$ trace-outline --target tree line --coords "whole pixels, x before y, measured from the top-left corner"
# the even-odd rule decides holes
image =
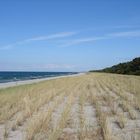
[[[99,70],[93,70],[89,72],[99,72],[114,73],[121,74],[136,75],[140,75],[140,57],[138,57],[136,58],[131,61],[123,63],[120,63],[111,67],[106,68]]]

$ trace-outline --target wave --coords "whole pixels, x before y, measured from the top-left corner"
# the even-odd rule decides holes
[[[37,79],[45,78],[54,77],[68,75],[77,74],[77,72],[0,72],[0,83],[5,83],[7,82],[20,81],[28,80]]]

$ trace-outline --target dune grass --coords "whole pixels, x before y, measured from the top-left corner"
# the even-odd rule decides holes
[[[11,134],[15,132],[20,132],[24,134],[23,140],[35,140],[42,139],[56,140],[60,138],[65,139],[69,139],[82,140],[95,138],[95,140],[102,139],[104,140],[121,139],[121,137],[117,132],[115,127],[115,123],[119,126],[119,130],[120,134],[127,133],[127,128],[129,121],[137,121],[140,111],[140,77],[136,76],[119,75],[115,74],[93,73],[88,73],[82,76],[72,77],[68,77],[46,81],[41,82],[27,85],[23,85],[4,89],[0,89],[0,127],[4,130],[0,132],[0,139],[8,139]],[[86,106],[91,106],[96,109],[96,114],[90,118],[95,117],[96,122],[97,124],[95,128],[89,129],[86,123],[86,118],[84,114]],[[76,102],[78,106],[78,112],[74,112],[78,115],[77,121],[78,129],[71,126],[76,126],[73,124],[75,118],[71,118],[73,106]],[[18,139],[18,135],[13,135],[14,139]],[[71,119],[71,124],[68,125],[68,120]],[[128,129],[135,129],[133,125]],[[94,123],[90,125],[94,127]],[[71,128],[66,128],[69,126]],[[140,129],[138,125],[138,129]]]

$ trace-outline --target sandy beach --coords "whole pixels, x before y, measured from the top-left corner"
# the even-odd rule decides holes
[[[86,73],[77,73],[79,74],[68,75],[53,77],[49,78],[51,77],[47,78],[43,78],[30,80],[18,81],[4,83],[0,83],[0,89],[3,88],[13,87],[16,86],[28,84],[37,83],[43,81],[55,79],[66,77],[70,77],[79,76],[84,74]]]
[[[89,73],[87,74],[81,74],[57,77],[47,79],[41,79],[37,80],[25,81],[18,83],[18,85],[25,84],[24,86],[20,86],[8,88],[0,91],[0,139],[3,140],[5,139],[10,140],[50,140],[77,140],[82,139],[93,140],[93,136],[95,140],[104,140],[105,136],[108,140],[132,140],[133,137],[135,140],[139,140],[140,130],[140,103],[139,105],[140,98],[139,93],[140,89],[139,86],[140,81],[140,77],[132,76],[127,76],[111,74],[95,73]],[[129,84],[134,82],[135,80],[135,85],[131,84]],[[28,84],[36,82],[38,84]],[[134,92],[134,85],[136,90]]]

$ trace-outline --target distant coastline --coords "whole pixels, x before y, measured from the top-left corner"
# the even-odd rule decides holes
[[[18,81],[31,80],[36,79],[47,78],[59,76],[68,75],[77,74],[77,72],[30,72],[18,71],[20,72],[16,71],[7,71],[3,72],[5,71],[0,71],[0,83],[4,83]]]
[[[13,81],[4,83],[0,83],[0,89],[11,87],[17,86],[21,85],[30,84],[36,83],[48,80],[58,79],[59,78],[70,77],[79,76],[84,74],[86,73],[74,73],[72,74],[63,75],[59,76],[49,77],[34,79],[22,80],[17,81]]]

